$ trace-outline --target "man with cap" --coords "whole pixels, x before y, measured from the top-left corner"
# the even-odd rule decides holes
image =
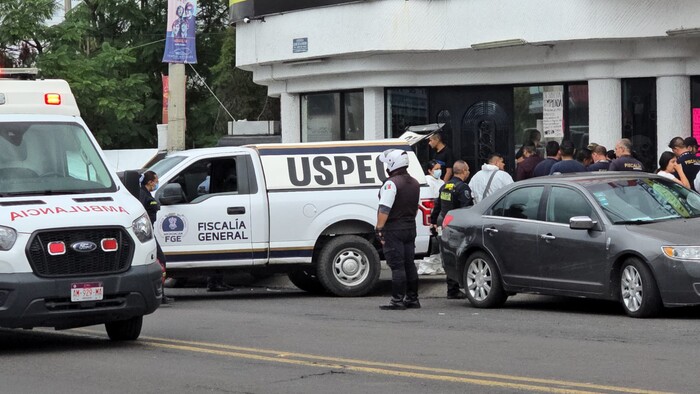
[[[686,176],[691,186],[694,190],[694,182],[700,170],[700,159],[693,153],[691,148],[687,147],[685,141],[682,137],[675,137],[670,141],[669,146],[677,158],[677,163],[681,165]]]
[[[591,154],[594,162],[587,167],[587,170],[593,172],[603,171],[607,171],[610,165],[610,162],[607,157],[607,148],[601,145],[596,145]]]
[[[379,158],[385,165],[389,177],[382,186],[379,193],[379,205],[375,230],[377,238],[381,242],[386,261],[392,272],[392,297],[389,304],[379,307],[384,310],[403,310],[407,308],[421,308],[418,298],[418,278],[417,269],[414,261],[416,230],[416,216],[418,209],[420,190],[420,183],[406,172],[409,164],[409,157],[406,151],[399,149],[388,149],[380,154]]]
[[[693,155],[697,155],[698,149],[698,143],[696,138],[694,137],[688,137],[684,139],[684,144],[689,150]]]

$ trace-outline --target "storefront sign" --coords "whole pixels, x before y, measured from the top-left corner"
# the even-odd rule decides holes
[[[543,130],[545,138],[564,138],[563,127],[563,104],[562,91],[554,91],[552,92],[543,92]]]
[[[692,134],[695,138],[700,140],[700,108],[693,108],[692,111]]]

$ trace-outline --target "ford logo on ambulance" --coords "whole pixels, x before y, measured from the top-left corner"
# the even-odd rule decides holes
[[[74,251],[79,252],[91,252],[97,249],[97,245],[95,243],[88,241],[81,241],[71,244],[71,247]]]

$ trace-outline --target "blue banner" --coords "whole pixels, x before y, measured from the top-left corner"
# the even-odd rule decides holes
[[[168,0],[168,20],[165,51],[163,58],[163,62],[168,63],[197,63],[196,51],[195,32],[196,28],[195,17],[197,9],[197,0]]]

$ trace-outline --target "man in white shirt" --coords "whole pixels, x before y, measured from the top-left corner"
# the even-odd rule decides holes
[[[469,184],[472,191],[475,204],[502,187],[514,182],[511,176],[503,170],[505,166],[503,156],[497,153],[494,153],[489,156],[487,163],[483,164],[481,170],[474,175]]]

